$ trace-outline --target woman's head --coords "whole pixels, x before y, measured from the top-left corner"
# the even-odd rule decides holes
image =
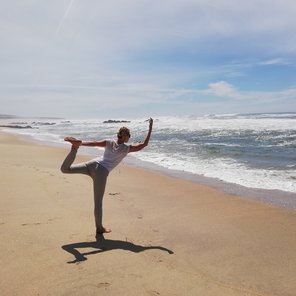
[[[121,127],[118,132],[117,135],[118,139],[123,140],[125,143],[125,140],[128,140],[130,136],[130,130],[126,127]]]

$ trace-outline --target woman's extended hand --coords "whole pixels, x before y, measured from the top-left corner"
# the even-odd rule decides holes
[[[153,119],[151,117],[148,119],[149,123],[149,128],[151,129],[153,125]]]

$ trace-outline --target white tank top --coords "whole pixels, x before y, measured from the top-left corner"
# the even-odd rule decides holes
[[[106,140],[106,145],[105,150],[103,155],[103,159],[101,159],[97,158],[96,161],[106,168],[109,172],[117,166],[129,152],[130,148],[130,146],[125,144],[126,143],[119,144],[114,140]]]

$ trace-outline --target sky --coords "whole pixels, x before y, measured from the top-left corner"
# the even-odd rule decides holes
[[[192,115],[273,112],[296,112],[296,0],[290,0],[148,0],[9,0],[0,0],[1,7],[0,14],[0,114],[13,114],[21,116],[49,116],[69,118],[123,118],[149,116]]]

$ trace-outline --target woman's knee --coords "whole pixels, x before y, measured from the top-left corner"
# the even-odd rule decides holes
[[[67,167],[62,165],[60,169],[62,173],[66,173],[65,174],[70,172],[70,168]]]

